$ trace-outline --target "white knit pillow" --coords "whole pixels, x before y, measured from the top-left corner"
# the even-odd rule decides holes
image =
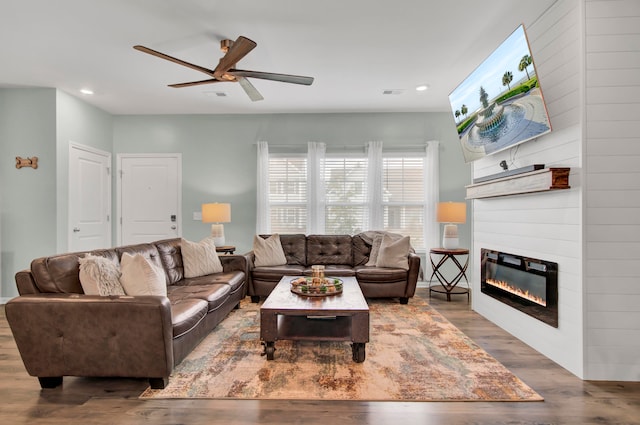
[[[181,246],[181,251],[183,262],[185,279],[223,272],[223,268],[217,254],[215,245],[212,238],[206,238],[197,243],[182,239]]]
[[[120,281],[124,290],[127,295],[154,295],[167,296],[166,276],[163,269],[157,266],[147,259],[141,254],[137,253],[133,255],[124,252],[121,259],[121,274]]]
[[[376,267],[396,268],[400,268],[405,270],[409,270],[408,257],[411,248],[409,236],[405,236],[394,241],[389,235],[384,235],[381,244],[376,263]]]
[[[78,259],[79,263],[79,277],[81,285],[85,294],[90,295],[99,295],[103,296],[112,295],[126,295],[119,280],[120,276],[120,271],[118,265],[112,261],[102,256],[95,256],[88,253],[83,257]]]
[[[287,261],[280,241],[279,234],[273,234],[266,239],[264,239],[258,235],[254,235],[253,249],[255,258],[254,263],[255,267],[270,266],[285,265]]]

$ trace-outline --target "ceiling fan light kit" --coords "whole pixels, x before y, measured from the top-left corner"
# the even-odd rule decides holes
[[[247,78],[254,78],[294,84],[309,85],[313,84],[313,77],[302,76],[236,69],[236,64],[258,45],[255,42],[243,36],[239,36],[235,41],[225,39],[221,41],[221,50],[225,53],[214,70],[193,64],[140,45],[133,46],[135,49],[166,60],[179,64],[208,75],[210,78],[191,82],[172,84],[168,87],[179,88],[222,82],[238,82],[248,96],[253,102],[265,99]]]

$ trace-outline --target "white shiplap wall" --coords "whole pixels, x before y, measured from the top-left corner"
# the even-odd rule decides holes
[[[585,374],[587,379],[624,380],[640,381],[640,120],[640,0],[588,0],[585,5],[586,90],[585,201],[585,285],[586,291]]]
[[[571,167],[570,181],[571,189],[559,191],[485,199],[473,201],[473,280],[473,309],[486,317],[578,376],[583,377],[584,364],[582,258],[583,239],[582,174],[583,95],[584,91],[583,0],[559,0],[542,16],[525,24],[541,87],[547,104],[553,131],[535,140],[474,162],[472,174],[476,177],[500,172],[499,162],[505,159],[511,169],[537,163],[553,166]],[[480,288],[480,248],[486,248],[558,262],[559,306],[559,327],[555,328],[524,314],[481,293]]]

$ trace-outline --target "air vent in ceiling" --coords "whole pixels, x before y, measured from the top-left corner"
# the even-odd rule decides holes
[[[384,90],[383,91],[383,95],[399,95],[403,93],[405,91],[401,89],[386,89]]]
[[[206,96],[209,96],[214,97],[212,96],[219,97],[227,97],[227,96],[226,92],[216,91],[206,91],[202,93]]]

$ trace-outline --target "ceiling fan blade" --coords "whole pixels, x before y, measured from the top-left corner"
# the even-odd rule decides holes
[[[134,49],[141,51],[160,58],[179,64],[204,73],[214,78],[214,71],[182,60],[165,54],[149,48],[139,45],[135,45]]]
[[[169,87],[176,88],[188,87],[193,86],[207,84],[222,82],[225,82],[220,80],[214,79],[207,79],[205,80],[195,81],[191,82],[172,84],[168,85]]]
[[[237,77],[237,81],[239,82],[241,86],[252,101],[259,101],[264,99],[262,95],[258,91],[246,78],[242,77]]]
[[[244,70],[234,69],[230,69],[227,73],[234,76],[239,77],[248,77],[269,80],[296,84],[307,85],[311,85],[315,79],[312,77],[284,74],[263,72],[257,71]]]
[[[214,71],[214,77],[219,79],[231,68],[257,46],[255,42],[243,36],[239,36],[235,42],[231,46],[226,53],[220,60],[218,65]]]

